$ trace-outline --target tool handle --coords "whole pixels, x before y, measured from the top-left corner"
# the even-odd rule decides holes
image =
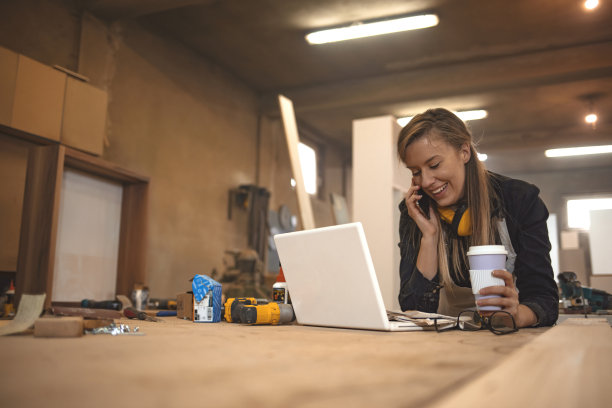
[[[158,311],[156,314],[156,316],[177,316],[177,311],[175,310],[164,310],[162,311]]]
[[[81,302],[81,307],[87,308],[102,309],[117,310],[121,310],[122,306],[121,302],[113,300],[101,301],[96,301],[88,299],[83,299]]]
[[[133,319],[147,320],[147,314],[132,307],[128,307],[123,310],[124,315],[128,318]]]

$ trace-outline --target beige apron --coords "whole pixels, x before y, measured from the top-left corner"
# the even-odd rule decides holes
[[[446,290],[446,288],[442,288],[440,292],[439,304],[438,309],[438,313],[448,316],[458,316],[459,313],[464,310],[475,307],[475,299],[472,293],[472,288],[467,288],[458,286],[452,283],[452,290]]]
[[[439,300],[438,313],[449,316],[456,316],[462,311],[471,308],[475,308],[475,299],[471,288],[460,287],[451,282],[452,290],[441,289]],[[501,242],[505,247],[508,253],[506,264],[506,270],[513,274],[516,255],[510,239],[505,219],[498,222],[498,229]]]

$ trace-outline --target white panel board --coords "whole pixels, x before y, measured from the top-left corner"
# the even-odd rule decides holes
[[[353,121],[353,184],[353,221],[358,221],[362,223],[376,272],[386,309],[399,310],[398,296],[400,284],[399,273],[400,254],[398,246],[399,238],[399,214],[398,206],[403,197],[402,192],[407,190],[411,182],[411,173],[398,160],[396,149],[397,139],[400,128],[394,116],[383,116]]]
[[[591,259],[592,275],[612,275],[612,264],[610,255],[612,246],[610,243],[610,237],[612,233],[612,210],[594,210],[590,211],[591,227],[590,225],[589,240]]]
[[[550,256],[555,279],[556,280],[559,273],[559,244],[557,224],[557,218],[556,214],[550,214],[547,223],[548,233],[551,246]]]
[[[100,300],[115,299],[122,196],[122,185],[83,173],[66,169],[63,177],[53,283],[53,301],[80,301],[85,298]]]

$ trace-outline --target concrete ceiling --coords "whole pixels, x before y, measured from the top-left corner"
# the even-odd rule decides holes
[[[543,154],[544,148],[612,143],[612,3],[606,0],[594,11],[586,11],[581,0],[241,0],[85,0],[86,7],[94,14],[106,20],[135,20],[161,35],[173,38],[232,73],[261,94],[263,113],[277,116],[276,94],[281,93],[292,99],[300,125],[335,143],[350,147],[352,119],[390,114],[398,117],[417,113],[429,107],[441,106],[456,110],[485,109],[490,113],[486,119],[468,123],[479,142],[479,150],[489,155],[488,167],[498,171],[520,172],[575,168],[612,166],[612,157],[608,155],[569,159],[546,159]],[[424,11],[436,13],[441,22],[434,28],[316,46],[309,45],[304,38],[305,34],[318,29]],[[596,128],[586,124],[583,118],[592,103],[599,116]]]

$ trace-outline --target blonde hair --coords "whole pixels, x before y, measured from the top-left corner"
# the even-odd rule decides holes
[[[496,194],[490,183],[490,176],[482,163],[478,158],[472,136],[464,122],[451,112],[442,108],[428,110],[415,116],[400,132],[397,146],[399,158],[405,163],[406,149],[415,141],[423,137],[435,136],[459,150],[465,144],[469,145],[470,159],[465,165],[465,197],[472,219],[472,232],[468,239],[468,245],[485,245],[494,244],[497,230],[496,225],[491,218],[492,211],[491,204]],[[451,290],[451,267],[449,263],[449,257],[452,262],[452,269],[456,278],[465,277],[467,271],[461,270],[461,265],[467,265],[465,250],[460,244],[457,236],[447,233],[443,227],[438,212],[434,211],[439,233],[438,238],[438,266],[441,282],[444,286]],[[415,230],[409,236],[415,249],[420,245],[420,232],[414,225]],[[435,210],[435,201],[432,200],[432,204]]]

